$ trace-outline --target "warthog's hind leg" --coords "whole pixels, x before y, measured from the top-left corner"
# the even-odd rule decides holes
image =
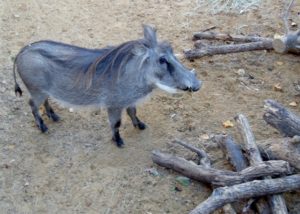
[[[50,105],[48,101],[48,99],[46,99],[44,103],[44,105],[46,112],[47,116],[55,122],[59,121],[60,119],[60,118],[54,111]]]
[[[47,131],[48,129],[41,117],[38,111],[39,106],[35,103],[33,99],[30,99],[29,101],[29,105],[31,106],[33,117],[34,115],[35,121],[35,122],[38,127],[43,133]]]
[[[125,110],[127,110],[127,113],[131,119],[134,126],[135,127],[140,128],[138,129],[143,130],[147,127],[146,126],[142,121],[140,121],[136,114],[136,107],[129,107]]]

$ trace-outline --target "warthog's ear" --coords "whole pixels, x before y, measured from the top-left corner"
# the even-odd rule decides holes
[[[149,42],[151,46],[151,47],[155,47],[157,45],[157,41],[156,30],[155,28],[148,25],[143,25],[144,31],[144,36],[145,40],[149,41]]]

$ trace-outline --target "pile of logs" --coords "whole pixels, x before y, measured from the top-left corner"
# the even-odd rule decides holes
[[[214,33],[208,30],[214,29],[215,27],[210,28],[200,32],[193,34],[193,40],[196,41],[194,45],[195,49],[184,51],[185,57],[191,60],[197,58],[219,54],[224,54],[240,52],[259,50],[273,50],[278,53],[287,53],[300,54],[300,30],[294,31],[290,31],[288,21],[289,11],[293,4],[295,0],[291,0],[286,9],[285,14],[283,18],[285,29],[285,35],[279,35],[275,34],[273,38],[268,38],[257,36],[229,35],[231,34]],[[217,45],[207,45],[200,40],[216,40],[229,41],[235,43],[233,44],[215,46]]]
[[[198,205],[190,214],[208,214],[222,207],[228,213],[236,213],[230,203],[244,199],[250,199],[243,209],[243,213],[247,213],[254,207],[260,213],[288,213],[284,199],[279,193],[300,189],[300,174],[294,174],[300,171],[300,117],[299,117],[278,103],[272,100],[267,100],[265,105],[266,109],[263,117],[266,122],[275,128],[286,137],[278,139],[270,139],[256,143],[255,138],[246,117],[241,114],[235,117],[236,122],[243,140],[243,145],[238,145],[230,135],[216,135],[212,138],[227,155],[235,171],[223,170],[217,169],[213,167],[206,152],[202,149],[178,140],[173,141],[196,153],[200,159],[199,165],[186,159],[156,150],[152,152],[152,158],[153,162],[161,166],[172,169],[192,179],[210,184],[214,189],[212,195],[206,200]]]

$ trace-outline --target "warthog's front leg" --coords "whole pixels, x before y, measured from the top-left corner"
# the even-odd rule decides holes
[[[119,128],[121,125],[121,119],[122,109],[120,108],[108,108],[107,110],[110,123],[110,124],[112,131],[112,139],[116,144],[118,147],[122,147],[124,144],[124,143],[119,133]]]
[[[136,115],[136,107],[129,107],[125,110],[127,110],[127,113],[131,119],[134,126],[134,127],[138,127],[140,130],[144,130],[146,127],[146,125],[141,121],[139,119]]]

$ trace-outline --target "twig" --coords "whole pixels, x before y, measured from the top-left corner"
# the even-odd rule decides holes
[[[210,159],[209,158],[206,152],[203,150],[192,145],[186,143],[177,139],[173,141],[173,142],[178,144],[194,152],[198,155],[200,160],[200,164],[205,167],[210,167],[211,165]]]
[[[215,189],[210,197],[206,200],[200,204],[193,210],[189,214],[208,214],[221,207],[225,204],[233,202],[241,199],[248,198],[257,197],[272,194],[276,194],[288,191],[296,190],[300,188],[300,175],[293,175],[282,178],[273,179],[257,180],[240,184],[228,187],[222,187]]]

